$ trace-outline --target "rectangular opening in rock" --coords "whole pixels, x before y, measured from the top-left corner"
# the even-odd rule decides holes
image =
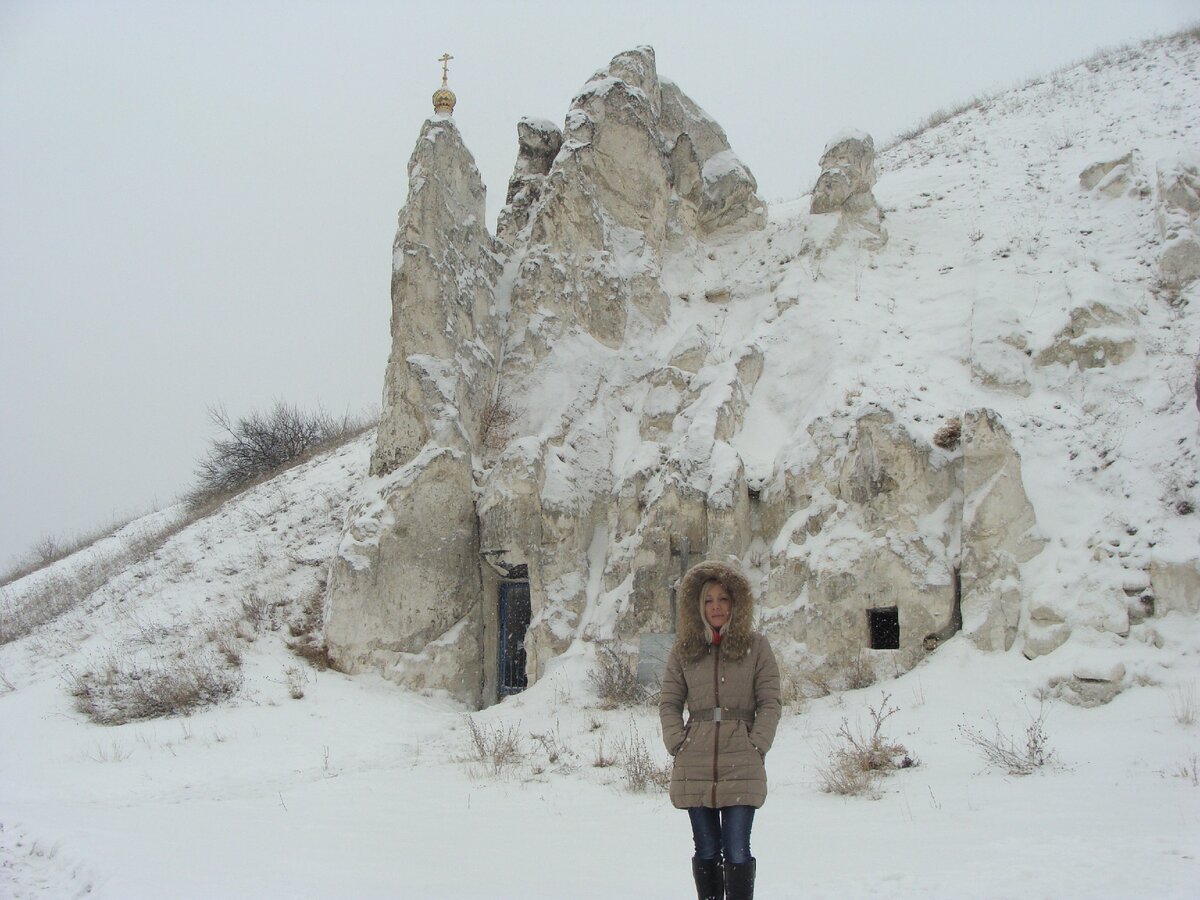
[[[893,606],[868,609],[867,614],[870,643],[870,649],[899,649],[900,634],[898,608]]]
[[[525,638],[531,615],[529,584],[527,580],[519,581],[502,581],[499,586],[499,647],[498,658],[499,666],[498,693],[501,698],[524,690],[528,684],[526,664]]]

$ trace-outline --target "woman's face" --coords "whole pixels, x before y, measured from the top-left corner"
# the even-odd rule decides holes
[[[704,617],[707,623],[714,629],[720,629],[730,618],[733,600],[725,586],[719,582],[710,582],[704,589],[703,607]]]

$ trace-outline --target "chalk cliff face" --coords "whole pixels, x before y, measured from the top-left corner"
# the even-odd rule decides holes
[[[409,687],[446,691],[472,706],[494,702],[505,690],[504,663],[536,682],[559,654],[607,639],[635,665],[673,629],[672,589],[681,569],[703,558],[733,559],[746,569],[761,597],[761,622],[789,667],[851,659],[882,674],[903,671],[956,634],[987,650],[1045,656],[1091,633],[1127,637],[1157,590],[1164,608],[1185,608],[1197,561],[1146,524],[1144,549],[1101,558],[1082,587],[1065,561],[1102,543],[1060,510],[1081,502],[1101,521],[1124,521],[1118,506],[1143,488],[1098,458],[1110,432],[1134,426],[1093,398],[1122,379],[1137,380],[1147,340],[1140,265],[1109,278],[1110,251],[1083,249],[1079,221],[1112,215],[1105,236],[1157,245],[1176,300],[1191,276],[1185,247],[1195,227],[1194,167],[1160,168],[1158,189],[1136,174],[1136,154],[1079,175],[1078,163],[1044,154],[1063,170],[1044,176],[1026,141],[1001,141],[1016,161],[988,159],[983,114],[952,153],[924,135],[877,158],[870,135],[848,131],[829,144],[812,198],[783,207],[769,226],[754,180],[718,125],[658,70],[650,47],[621,53],[584,85],[559,126],[531,118],[518,123],[518,157],[494,240],[483,226],[483,187],[451,117],[426,121],[410,164],[410,189],[394,246],[392,352],[371,476],[359,488],[331,574],[325,634],[333,658],[350,670],[372,668]],[[1059,230],[992,238],[976,225],[982,201],[1042,203],[1043,179],[1071,211]],[[1065,417],[1076,423],[1068,455],[1032,434]],[[506,619],[502,600],[514,583],[528,592],[528,621]],[[1164,472],[1183,464],[1164,445],[1144,452]],[[1020,205],[996,213],[1005,222],[1031,221]],[[1127,216],[1122,203],[1154,206]]]
[[[438,115],[426,121],[409,164],[409,198],[401,214],[393,252],[392,303],[392,349],[385,378],[383,409],[368,480],[350,513],[340,549],[332,567],[326,612],[326,639],[331,653],[346,669],[379,668],[401,683],[416,687],[437,686],[468,700],[477,698],[481,676],[479,555],[473,493],[474,455],[482,426],[481,419],[495,386],[501,321],[495,307],[495,285],[502,268],[496,247],[484,224],[485,188],[452,118]]]

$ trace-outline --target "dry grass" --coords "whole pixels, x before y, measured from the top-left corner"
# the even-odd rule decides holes
[[[623,780],[628,790],[637,793],[644,793],[652,790],[665,791],[670,787],[672,768],[671,763],[661,764],[655,762],[645,742],[635,725],[631,720],[628,735],[618,742],[616,753],[616,763],[623,775]]]
[[[941,108],[928,115],[913,126],[897,134],[895,138],[888,142],[880,148],[880,152],[890,149],[900,144],[913,139],[947,122],[956,117],[985,104],[990,98],[986,96],[977,96],[952,106]]]
[[[320,671],[330,669],[342,671],[331,657],[323,632],[324,595],[326,587],[326,577],[323,573],[318,576],[317,582],[312,591],[302,599],[298,613],[288,621],[288,631],[291,636],[286,646],[295,654]]]
[[[876,795],[878,782],[882,775],[895,770],[913,767],[918,764],[904,745],[885,737],[882,733],[883,724],[899,710],[889,705],[890,695],[885,694],[876,707],[867,707],[872,721],[871,733],[866,733],[859,727],[851,728],[848,720],[844,719],[835,735],[828,738],[828,753],[826,759],[817,766],[818,781],[822,791],[846,796]]]
[[[517,768],[526,758],[527,752],[522,743],[519,725],[499,725],[490,726],[477,722],[472,716],[466,716],[465,720],[470,742],[466,761],[481,766],[485,772],[493,776],[503,775]]]
[[[1188,760],[1177,766],[1173,773],[1175,777],[1181,778],[1189,782],[1194,786],[1200,786],[1200,757],[1196,754],[1192,754]]]
[[[1177,685],[1173,690],[1170,696],[1172,715],[1177,724],[1186,727],[1190,727],[1196,723],[1197,697],[1197,689],[1195,683]]]
[[[804,699],[817,699],[839,691],[864,689],[874,684],[877,678],[869,653],[861,650],[856,652],[838,651],[831,654],[818,665],[801,666],[788,675],[798,703]]]
[[[68,672],[65,676],[77,709],[99,725],[114,725],[154,718],[183,715],[203,707],[221,702],[234,694],[242,685],[242,674],[239,668],[222,665],[216,657],[201,652],[150,665],[142,665],[112,656],[83,672]]]
[[[64,538],[53,535],[45,535],[38,540],[22,560],[0,576],[0,586],[7,585],[71,555],[91,547],[99,541],[110,536],[133,521],[138,516],[134,516],[115,521],[107,525],[90,530],[69,538]]]
[[[289,695],[293,699],[302,699],[305,695],[304,687],[308,681],[308,677],[300,667],[296,666],[287,666],[284,671],[284,675]]]

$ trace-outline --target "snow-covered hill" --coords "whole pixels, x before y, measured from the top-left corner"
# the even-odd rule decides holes
[[[878,251],[835,235],[837,219],[809,215],[807,197],[771,209],[768,228],[693,256],[675,255],[663,272],[670,314],[620,355],[580,340],[561,355],[561,383],[577,384],[602,371],[604,389],[570,392],[571,417],[559,417],[554,396],[526,408],[523,434],[553,434],[561,447],[601,421],[618,404],[640,418],[665,396],[637,389],[640,370],[680,354],[697,335],[715,359],[670,427],[684,453],[691,433],[710,435],[689,473],[708,490],[723,464],[710,439],[746,347],[768,348],[733,444],[751,481],[764,485],[809,463],[813,422],[878,409],[925,441],[961,410],[993,408],[1008,427],[1045,549],[1023,565],[1022,636],[1067,628],[1066,643],[1044,654],[982,653],[963,637],[952,638],[900,678],[791,705],[768,763],[772,794],[755,823],[761,897],[1189,897],[1200,878],[1200,734],[1194,721],[1200,686],[1200,598],[1183,584],[1174,607],[1143,605],[1151,571],[1200,559],[1195,362],[1200,336],[1196,284],[1178,291],[1161,279],[1156,164],[1196,152],[1200,114],[1200,43],[1194,36],[1116,53],[985,102],[881,154],[877,195],[889,241]],[[467,711],[440,693],[405,692],[376,677],[316,669],[287,645],[311,646],[328,569],[373,448],[367,436],[252,489],[125,568],[118,547],[76,555],[3,589],[5,614],[61,597],[101,565],[117,570],[51,622],[0,649],[0,893],[11,896],[198,897],[314,896],[571,897],[687,895],[690,841],[686,818],[657,793],[630,793],[622,765],[596,765],[646,747],[653,764],[665,762],[651,708],[600,710],[589,677],[595,645],[572,639],[530,690],[472,717],[476,731],[519,738],[517,761],[493,771],[473,757]],[[841,719],[864,723],[886,694],[898,711],[884,726],[921,764],[882,781],[878,800],[823,794],[818,771]],[[1045,730],[1058,762],[1021,779],[984,765],[958,727],[1023,737],[1048,696]],[[224,700],[186,715],[99,726],[75,706],[87,700],[96,718],[123,718],[145,701],[138,689],[182,673]],[[595,488],[591,459],[565,455],[552,476],[561,509]],[[618,599],[593,578],[582,620],[611,634]],[[1119,691],[1094,709],[1069,703],[1060,685],[1081,678]],[[631,437],[602,462],[606,479],[645,465]],[[1119,161],[1095,188],[1081,186],[1081,171]],[[132,544],[167,523],[153,521],[112,539]],[[803,551],[833,559],[842,547],[831,537]],[[727,291],[737,303],[706,303],[710,290]]]

